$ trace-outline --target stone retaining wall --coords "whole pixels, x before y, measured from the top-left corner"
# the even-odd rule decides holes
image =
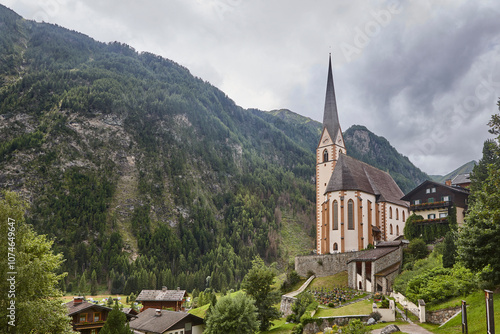
[[[335,325],[339,326],[343,326],[347,324],[352,319],[359,319],[364,322],[365,322],[369,319],[369,315],[354,315],[352,316],[344,316],[324,318],[313,319],[310,323],[306,324],[303,329],[303,334],[314,334],[320,332],[324,332],[325,328],[332,327]]]
[[[319,255],[299,256],[295,257],[295,270],[301,277],[307,277],[309,272],[313,272],[316,277],[320,277],[331,276],[344,271],[348,270],[347,262],[356,257],[360,252],[346,252],[348,253],[343,253]]]
[[[426,322],[432,323],[435,324],[442,324],[452,317],[460,311],[461,311],[461,306],[451,308],[434,311],[427,311],[426,314]]]

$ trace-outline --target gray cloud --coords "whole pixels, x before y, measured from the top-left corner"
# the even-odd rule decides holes
[[[321,0],[313,2],[276,0],[272,1],[216,0],[151,0],[147,1],[49,0],[38,2],[27,0],[0,0],[4,4],[26,18],[46,21],[79,31],[105,43],[115,40],[129,44],[140,51],[149,51],[173,60],[189,68],[192,73],[220,88],[241,106],[265,109],[286,108],[319,121],[322,120],[328,52],[332,52],[340,122],[345,131],[351,124],[361,124],[388,140],[422,169],[431,174],[444,174],[470,160],[480,158],[483,141],[488,138],[486,122],[497,111],[496,102],[500,94],[500,68],[497,64],[500,50],[500,4],[494,1],[451,0],[427,1],[414,1],[357,0],[348,2]]]

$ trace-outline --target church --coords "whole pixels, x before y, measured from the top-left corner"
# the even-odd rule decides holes
[[[389,174],[360,161],[348,156],[338,116],[330,55],[329,63],[322,132],[316,152],[316,221],[317,225],[316,246],[317,254],[341,253],[366,249],[370,245],[375,246],[378,242],[395,240],[403,234],[406,219],[409,213],[409,203],[400,199],[405,195]]]

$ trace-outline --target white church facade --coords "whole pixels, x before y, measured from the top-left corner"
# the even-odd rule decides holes
[[[409,203],[401,200],[404,194],[389,174],[365,163],[348,156],[338,117],[333,80],[332,67],[330,58],[328,73],[323,124],[323,129],[316,153],[316,215],[317,231],[316,240],[317,254],[328,254],[362,250],[381,241],[392,241],[403,235],[404,225],[409,213]]]

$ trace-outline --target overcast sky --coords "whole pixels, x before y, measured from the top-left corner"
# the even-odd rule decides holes
[[[299,1],[295,0],[45,0],[0,0],[5,5],[27,19],[52,23],[81,32],[103,42],[118,41],[128,44],[138,51],[148,51],[170,59],[186,67],[195,75],[215,85],[242,107],[268,110],[285,108],[318,121],[322,120],[327,76],[328,54],[332,53],[335,86],[340,120],[343,131],[354,124],[364,125],[376,134],[385,138],[427,174],[446,174],[468,161],[480,159],[483,142],[489,138],[487,122],[498,109],[496,104],[500,94],[500,2],[471,0],[397,1],[357,0],[352,1],[330,0]]]

